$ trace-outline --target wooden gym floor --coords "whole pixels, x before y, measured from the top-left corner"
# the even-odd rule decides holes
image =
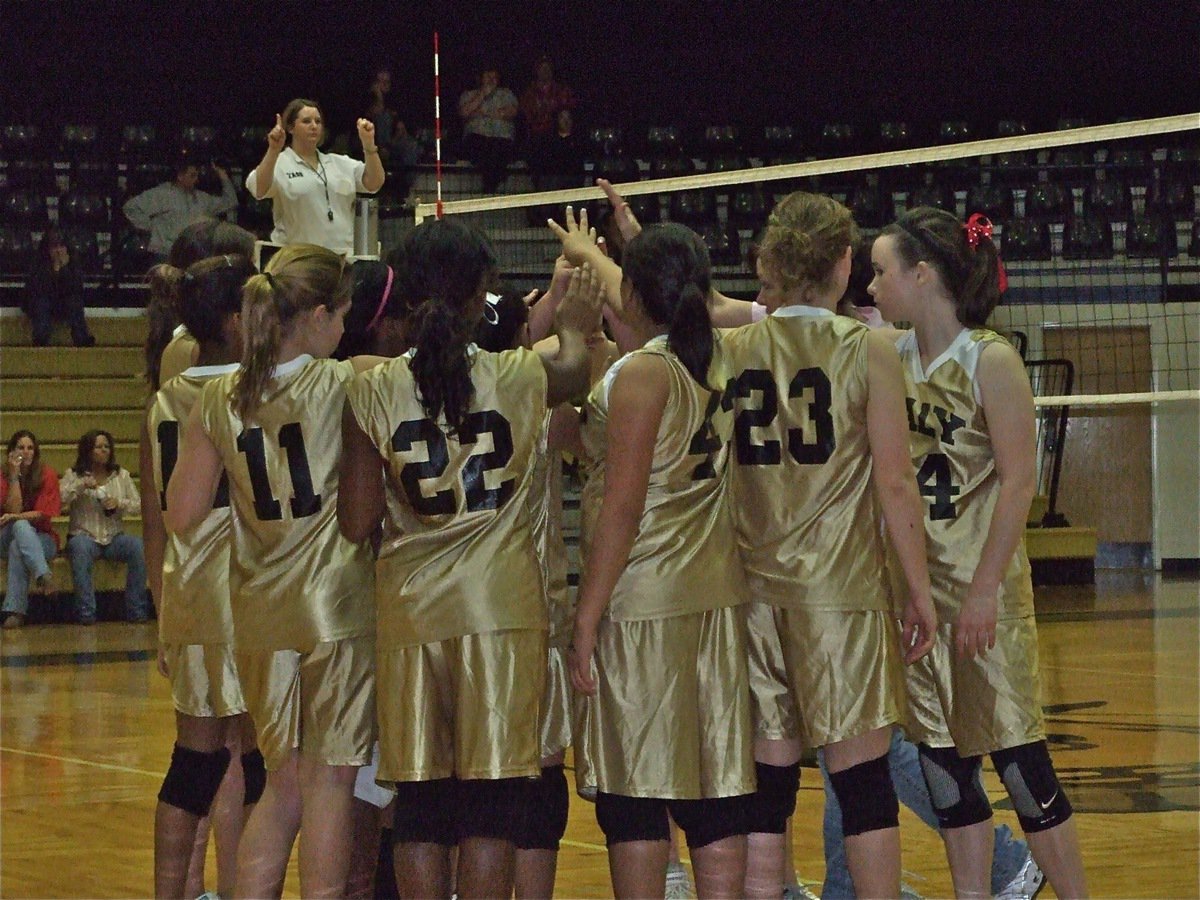
[[[1198,897],[1200,774],[1198,670],[1200,581],[1102,572],[1097,588],[1039,588],[1038,603],[1047,724],[1056,764],[1076,810],[1092,892],[1097,897]],[[173,717],[167,684],[153,668],[154,625],[108,623],[88,628],[70,625],[35,626],[3,633],[0,645],[0,897],[144,897],[152,888],[152,821],[155,798],[173,746]],[[560,857],[557,894],[564,897],[610,897],[606,857],[591,806],[572,796],[571,818]],[[939,839],[902,809],[905,880],[926,897],[948,896],[951,888]],[[802,879],[819,882],[823,874],[820,833],[822,798],[818,773],[804,770],[796,820],[796,860]],[[997,805],[997,820],[1017,825],[989,768],[986,783]],[[284,896],[297,896],[298,885],[293,861]],[[216,884],[210,847],[209,888]]]

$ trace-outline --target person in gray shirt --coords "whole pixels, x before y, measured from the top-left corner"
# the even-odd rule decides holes
[[[129,199],[123,206],[124,214],[136,230],[150,232],[149,250],[161,260],[165,260],[174,241],[189,224],[205,216],[218,216],[236,209],[238,200],[234,187],[226,171],[214,163],[212,168],[221,183],[221,196],[216,196],[196,189],[200,170],[197,164],[184,157],[178,162],[174,181],[160,184]]]

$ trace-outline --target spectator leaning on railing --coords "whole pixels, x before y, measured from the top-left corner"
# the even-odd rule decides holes
[[[205,216],[218,216],[236,210],[238,202],[236,191],[226,171],[214,163],[210,166],[221,182],[221,196],[215,196],[196,189],[201,167],[185,156],[177,161],[174,181],[160,184],[129,199],[123,206],[124,215],[136,229],[150,233],[149,250],[161,261],[165,260],[173,243],[188,225]]]

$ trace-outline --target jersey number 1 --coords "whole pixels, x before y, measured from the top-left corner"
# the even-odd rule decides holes
[[[156,438],[159,445],[161,477],[160,507],[164,512],[167,508],[166,489],[178,459],[180,425],[178,421],[165,420],[160,422],[156,430]],[[213,503],[214,509],[229,507],[229,491],[227,473],[222,471]]]
[[[286,454],[293,495],[290,501],[292,517],[298,519],[313,515],[320,510],[321,496],[315,495],[301,427],[297,421],[280,427],[278,442]],[[264,436],[261,427],[253,427],[242,432],[237,439],[238,451],[246,454],[256,514],[260,521],[273,521],[282,519],[281,503],[275,498],[268,476]]]

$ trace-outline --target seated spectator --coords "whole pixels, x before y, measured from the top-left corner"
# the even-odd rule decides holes
[[[125,605],[128,619],[134,622],[147,621],[150,611],[147,590],[147,576],[142,539],[124,532],[121,516],[138,512],[140,508],[140,495],[128,471],[116,463],[113,437],[106,430],[91,430],[80,438],[75,465],[64,474],[62,485],[62,500],[69,508],[70,519],[67,552],[72,569],[79,622],[87,626],[96,622],[96,605],[92,574],[94,563],[97,557],[126,563]]]
[[[462,152],[482,174],[484,193],[494,193],[506,176],[507,167],[515,155],[515,119],[519,108],[516,96],[507,88],[499,86],[499,70],[495,67],[488,67],[480,73],[480,87],[463,92],[459,100],[459,113],[464,122]]]
[[[49,342],[54,318],[63,318],[68,322],[74,345],[82,347],[94,346],[95,340],[87,326],[84,311],[82,276],[72,259],[61,233],[53,227],[45,232],[39,245],[26,284],[25,309],[31,320],[34,346],[46,346]]]
[[[574,109],[576,102],[572,89],[556,80],[552,61],[547,57],[541,57],[535,67],[534,78],[521,96],[520,111],[525,123],[527,144],[526,159],[535,178],[535,187],[537,175],[546,170],[547,157],[560,125],[560,113]]]
[[[406,198],[415,178],[414,168],[421,158],[422,150],[419,142],[409,134],[405,123],[389,103],[388,98],[392,85],[392,77],[389,68],[382,67],[377,70],[368,91],[362,116],[374,123],[376,143],[383,163],[388,172],[388,192],[401,199]]]
[[[52,528],[52,519],[61,512],[61,502],[58,477],[51,467],[42,463],[37,438],[28,429],[14,432],[8,443],[5,478],[0,485],[0,555],[7,559],[7,585],[2,607],[3,620],[0,624],[4,629],[20,628],[25,624],[29,603],[28,595],[31,578],[46,594],[55,591],[50,564],[58,550],[58,539]]]
[[[197,190],[196,187],[200,172],[199,166],[184,156],[177,162],[175,180],[161,184],[127,200],[123,207],[124,214],[135,229],[150,232],[149,250],[159,262],[165,260],[173,243],[187,226],[201,217],[222,215],[237,209],[238,199],[234,187],[226,171],[214,163],[211,167],[220,180],[222,193],[219,197]]]
[[[531,175],[535,190],[542,191],[576,188],[582,186],[584,167],[584,150],[574,123],[573,115],[569,109],[561,109],[557,115],[555,127],[547,142],[540,148],[537,163],[530,159]],[[552,205],[529,207],[527,214],[528,224],[532,227],[543,225],[547,218],[552,218],[561,212],[561,206]]]

